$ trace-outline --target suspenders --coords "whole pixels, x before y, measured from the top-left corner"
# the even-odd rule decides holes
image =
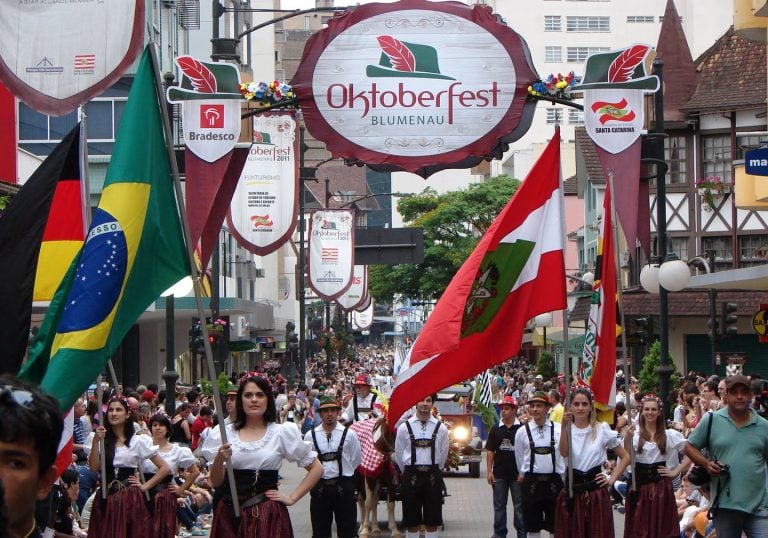
[[[528,422],[525,425],[526,432],[529,440],[530,448],[530,468],[529,473],[534,474],[534,465],[536,453],[534,449],[536,448]],[[550,448],[549,448],[552,461],[553,470],[552,473],[556,473],[556,457],[555,452],[554,429],[554,424],[551,424],[551,433]]]
[[[334,459],[337,461],[338,468],[339,478],[343,477],[342,468],[342,451],[344,442],[349,428],[345,426],[337,449],[335,454],[336,454]],[[333,454],[333,452],[328,452],[324,453],[320,450],[316,436],[315,428],[312,428],[312,437],[315,448],[318,453],[321,457],[321,461],[332,461],[324,459],[328,454]]]
[[[351,422],[357,421],[358,419],[358,398],[356,394],[355,393],[353,400],[354,417]],[[375,403],[377,394],[376,393],[372,393],[371,406],[371,410],[373,409],[374,403]]]
[[[431,459],[432,465],[436,465],[436,437],[441,423],[438,421],[435,426],[430,440],[422,439],[416,440],[409,420],[405,422],[410,437],[411,453],[411,460],[410,465],[416,465],[416,453],[417,443],[422,447],[426,448],[427,442],[431,450]]]

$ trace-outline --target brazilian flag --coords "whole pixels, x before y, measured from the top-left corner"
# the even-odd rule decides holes
[[[161,109],[154,84],[152,61],[148,47],[144,52],[123,114],[102,194],[83,247],[74,260],[53,299],[28,359],[18,375],[23,379],[40,384],[42,389],[58,398],[61,410],[66,411],[95,379],[131,327],[151,303],[163,292],[190,272],[172,180],[162,125]]]

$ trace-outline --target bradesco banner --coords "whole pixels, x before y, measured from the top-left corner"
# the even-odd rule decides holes
[[[242,246],[256,255],[264,256],[276,250],[289,240],[296,226],[298,210],[298,161],[296,157],[299,151],[298,123],[294,112],[273,113],[269,112],[254,117],[253,142],[232,200],[227,220],[231,232]]]
[[[188,149],[206,162],[214,162],[233,150],[239,138],[241,129],[240,106],[242,95],[239,90],[239,72],[234,65],[222,63],[211,63],[203,62],[189,56],[180,56],[175,61],[182,74],[181,86],[170,86],[167,91],[167,98],[169,102],[182,105],[182,121],[184,141]]]
[[[314,137],[323,141],[334,156],[384,169],[401,169],[426,176],[442,168],[468,168],[483,160],[501,156],[507,145],[528,131],[536,104],[527,98],[527,87],[537,79],[526,43],[484,5],[468,6],[458,2],[432,2],[424,0],[403,0],[388,4],[376,3],[361,5],[329,20],[327,28],[310,37],[292,84],[297,94],[307,128]]]
[[[348,312],[360,307],[365,300],[367,293],[367,273],[368,275],[367,265],[355,265],[354,268],[352,283],[348,290],[337,299],[337,302],[343,310]]]
[[[0,81],[17,97],[35,110],[48,115],[59,116],[68,114],[114,84],[134,62],[143,45],[145,0],[98,1],[4,0],[0,4]]]
[[[310,286],[323,301],[331,301],[337,299],[351,286],[354,267],[354,210],[336,210],[316,210],[311,213],[309,232],[309,255],[308,262],[309,282]]]

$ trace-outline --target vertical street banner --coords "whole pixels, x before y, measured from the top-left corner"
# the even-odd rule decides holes
[[[32,108],[44,114],[59,116],[68,114],[115,83],[133,63],[141,50],[144,37],[145,0],[97,1],[6,1],[0,3],[2,12],[0,19],[0,81],[18,98]]]
[[[298,155],[299,149],[298,124],[295,112],[270,112],[254,116],[253,141],[232,199],[227,220],[231,231],[241,246],[257,255],[264,256],[278,249],[289,240],[295,229],[297,220],[299,201]]]
[[[634,254],[638,240],[646,254],[650,256],[650,234],[648,221],[639,217],[648,214],[648,197],[641,197],[641,185],[640,174],[641,132],[644,127],[644,94],[657,91],[659,87],[659,78],[649,74],[655,54],[654,49],[648,45],[636,44],[624,49],[597,53],[587,57],[583,81],[574,87],[575,91],[584,90],[585,129],[596,146],[597,153],[606,176],[612,173],[615,180],[615,209],[629,247],[630,256]]]
[[[348,290],[337,299],[337,302],[345,312],[351,311],[362,305],[366,299],[367,293],[367,285],[368,265],[355,265],[354,270],[352,283]]]
[[[353,313],[353,328],[356,330],[366,330],[370,328],[373,322],[374,308],[374,302],[371,298],[368,306],[362,311],[355,310]]]
[[[611,199],[611,186],[609,181],[604,196],[603,211],[598,242],[598,249],[589,316],[583,351],[578,370],[578,384],[590,387],[594,395],[595,406],[598,411],[606,411],[615,408],[616,386],[617,290],[616,261],[613,233],[613,219]],[[612,413],[606,416],[608,422],[612,422]]]
[[[171,103],[182,105],[183,136],[187,148],[203,160],[212,163],[223,157],[233,150],[239,138],[241,129],[240,106],[243,97],[239,90],[240,79],[239,70],[232,64],[203,62],[189,56],[180,56],[175,61],[182,74],[181,85],[167,88],[167,100]]]
[[[323,301],[332,301],[337,299],[351,286],[354,268],[354,210],[341,209],[331,210],[325,209],[313,211],[310,216],[309,237],[309,256],[308,261],[309,283],[311,288]]]

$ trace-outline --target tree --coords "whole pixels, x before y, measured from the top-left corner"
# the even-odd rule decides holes
[[[434,299],[440,296],[459,268],[467,258],[503,207],[507,204],[521,183],[502,174],[487,181],[470,185],[466,189],[440,194],[430,188],[418,195],[401,199],[398,203],[398,211],[409,225],[424,228],[424,262],[415,265],[379,266],[369,266],[369,291],[376,300],[388,302],[399,296],[414,298]]]
[[[544,380],[549,380],[555,377],[557,373],[556,371],[554,355],[548,351],[544,351],[540,353],[537,361],[535,370],[537,375],[541,375]]]
[[[642,367],[639,373],[639,383],[641,392],[645,394],[648,393],[659,395],[660,389],[660,380],[657,370],[660,364],[660,341],[656,340],[649,348],[647,353],[643,359]],[[675,387],[679,381],[679,375],[673,374],[670,379],[670,387]],[[674,364],[673,356],[669,355],[669,359],[670,363]]]

